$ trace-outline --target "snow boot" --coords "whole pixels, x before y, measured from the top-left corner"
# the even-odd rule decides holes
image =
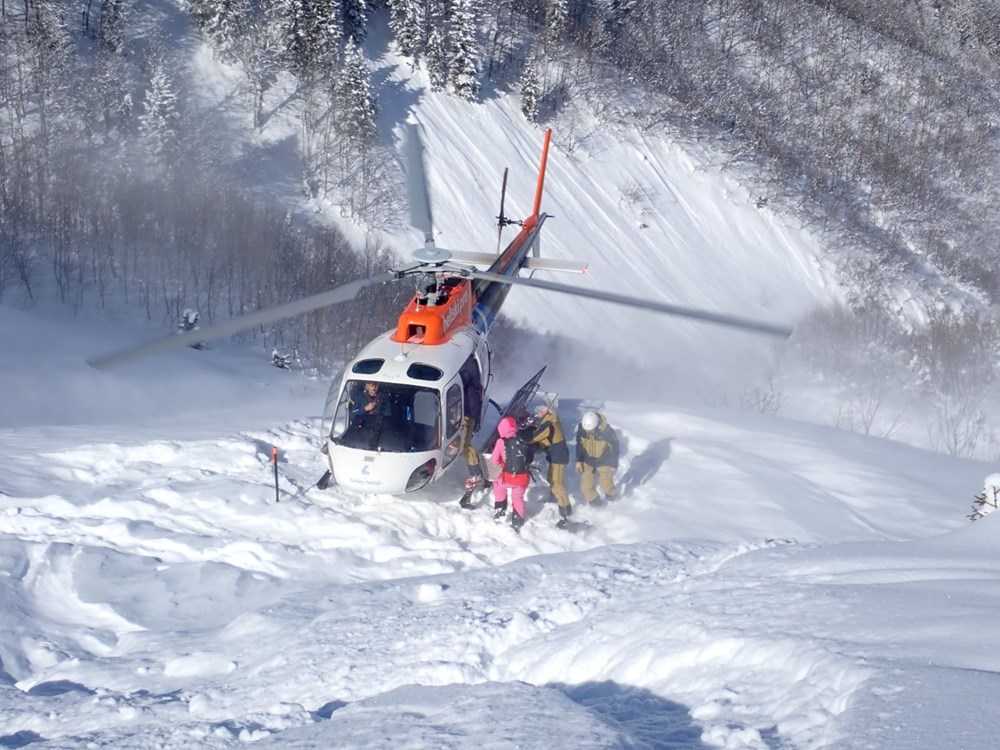
[[[564,506],[559,506],[559,514],[562,519],[568,519],[572,514],[572,505],[568,504]]]
[[[511,525],[515,531],[519,533],[525,522],[524,516],[514,511],[511,518]]]
[[[506,517],[507,510],[508,504],[506,500],[500,502],[495,504],[494,509],[494,520],[500,520]]]
[[[492,482],[481,478],[476,481],[477,477],[470,477],[466,482],[466,488],[459,502],[461,508],[466,509],[472,509],[478,506],[473,502],[473,498],[478,494],[482,492],[488,492],[492,487]]]

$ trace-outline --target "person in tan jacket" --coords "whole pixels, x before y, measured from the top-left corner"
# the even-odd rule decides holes
[[[555,498],[559,508],[560,517],[565,519],[572,515],[572,507],[565,483],[565,475],[570,456],[563,428],[555,410],[550,403],[543,403],[535,407],[534,429],[529,439],[532,448],[544,451],[548,463],[547,476],[551,496]]]
[[[596,507],[616,498],[617,491],[614,482],[614,478],[619,462],[619,446],[617,434],[603,415],[593,411],[587,411],[583,415],[576,431],[576,470],[580,475],[580,488],[589,505]],[[599,495],[595,486],[595,479],[603,494],[603,498]]]

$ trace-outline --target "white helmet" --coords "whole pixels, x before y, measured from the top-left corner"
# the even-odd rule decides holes
[[[597,428],[599,421],[598,415],[593,411],[587,411],[582,416],[581,421],[581,425],[584,431],[590,432]]]

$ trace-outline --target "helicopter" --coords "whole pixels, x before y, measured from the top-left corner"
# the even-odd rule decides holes
[[[508,173],[504,171],[497,227],[499,237],[506,226],[517,225],[520,231],[501,253],[485,253],[448,250],[435,246],[433,219],[427,181],[421,125],[411,122],[404,126],[404,166],[412,226],[423,233],[425,245],[414,252],[412,264],[344,284],[331,290],[150,343],[93,358],[88,362],[99,370],[139,357],[231,334],[259,325],[353,299],[365,287],[409,278],[417,281],[414,295],[400,315],[396,326],[367,343],[332,382],[324,410],[324,443],[321,449],[329,468],[316,484],[323,490],[332,484],[366,494],[405,495],[422,489],[439,478],[463,455],[485,420],[491,400],[486,397],[494,378],[489,332],[512,286],[524,285],[787,338],[792,329],[782,325],[537,279],[519,273],[539,271],[586,272],[587,266],[579,262],[539,257],[540,233],[549,216],[540,210],[552,131],[545,130],[531,215],[518,221],[504,215]],[[509,401],[501,416],[520,410],[537,389],[544,367]],[[495,430],[483,447],[496,440]]]

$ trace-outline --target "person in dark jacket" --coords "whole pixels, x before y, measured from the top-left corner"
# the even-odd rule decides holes
[[[479,453],[473,442],[473,436],[479,428],[479,419],[481,415],[483,403],[483,394],[478,370],[474,360],[470,358],[460,371],[463,385],[464,407],[465,415],[462,420],[462,440],[460,451],[466,459],[469,475],[465,483],[466,490],[473,490],[483,486],[486,481],[480,461]]]
[[[525,493],[530,481],[531,450],[526,441],[518,435],[517,421],[508,416],[500,420],[498,427],[499,438],[494,447],[490,458],[491,462],[501,468],[501,472],[494,481],[493,486],[495,505],[495,519],[503,518],[506,514],[509,498],[512,512],[511,524],[518,532],[525,522]]]
[[[565,483],[565,475],[570,455],[563,428],[555,410],[550,403],[536,405],[534,428],[528,441],[532,446],[545,452],[548,465],[547,476],[551,496],[556,500],[561,518],[568,518],[572,513],[572,507]]]
[[[619,462],[619,447],[617,435],[604,416],[594,411],[587,411],[583,415],[576,431],[576,471],[581,474],[580,485],[581,491],[589,504],[596,507],[616,497],[614,478]],[[599,495],[595,486],[595,475],[604,498]]]
[[[363,392],[351,408],[350,415],[351,426],[365,436],[369,447],[374,450],[380,438],[385,418],[391,415],[392,411],[390,404],[385,394],[381,392],[379,383],[371,381],[364,383]]]

